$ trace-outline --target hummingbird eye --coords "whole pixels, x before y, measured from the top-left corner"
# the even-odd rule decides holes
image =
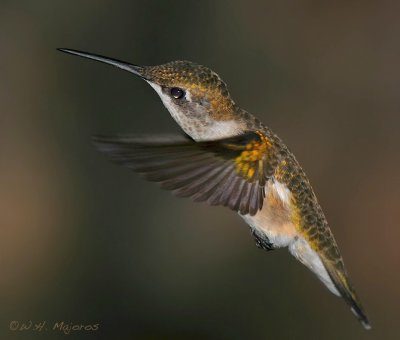
[[[173,87],[175,88],[171,88],[170,92],[172,97],[176,99],[180,99],[184,97],[185,95],[185,91],[179,88]]]

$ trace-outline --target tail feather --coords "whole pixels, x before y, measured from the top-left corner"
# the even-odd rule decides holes
[[[334,263],[328,260],[321,258],[322,261],[330,277],[341,296],[349,306],[350,306],[351,310],[363,326],[367,330],[371,329],[371,326],[366,315],[358,297],[357,296],[344,270],[337,268]]]

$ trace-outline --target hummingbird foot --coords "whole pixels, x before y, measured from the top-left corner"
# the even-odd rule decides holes
[[[270,251],[275,249],[274,245],[272,244],[266,236],[262,234],[256,229],[251,227],[251,233],[254,238],[255,238],[256,246],[260,249],[267,251]]]

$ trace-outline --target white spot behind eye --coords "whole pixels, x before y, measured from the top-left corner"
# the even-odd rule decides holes
[[[187,89],[186,91],[186,95],[185,96],[186,100],[192,102],[192,99],[191,94]]]

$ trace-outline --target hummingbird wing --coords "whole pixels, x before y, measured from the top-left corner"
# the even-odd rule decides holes
[[[210,204],[226,206],[244,215],[246,214],[255,215],[262,207],[265,195],[265,184],[274,172],[279,160],[279,156],[272,143],[259,130],[228,138],[214,141],[196,142],[192,139],[176,137],[162,138],[158,136],[136,137],[128,137],[114,136],[110,137],[98,136],[93,137],[96,148],[107,155],[113,161],[144,175],[146,179],[160,183],[162,188],[171,190],[179,197],[190,197],[195,201],[206,201]]]

